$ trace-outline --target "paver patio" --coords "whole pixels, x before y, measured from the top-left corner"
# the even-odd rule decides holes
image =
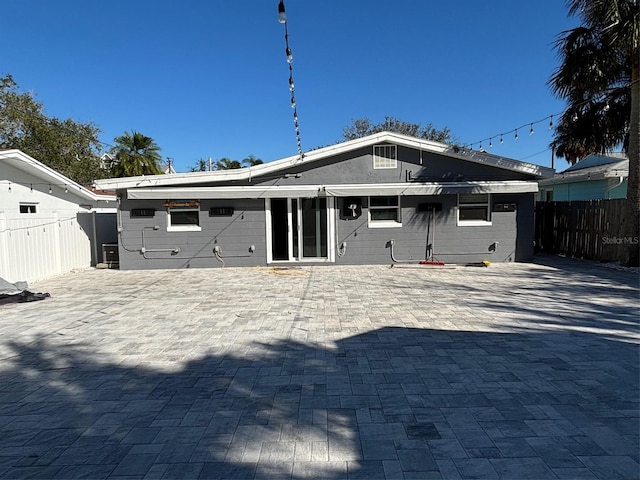
[[[639,296],[637,275],[585,262],[542,257],[537,264],[493,264],[489,267],[415,268],[313,266],[293,269],[254,268],[141,271],[91,270],[76,272],[32,285],[33,290],[50,292],[53,297],[38,302],[0,306],[0,478],[100,478],[104,479],[189,478],[355,479],[556,478],[639,478]]]

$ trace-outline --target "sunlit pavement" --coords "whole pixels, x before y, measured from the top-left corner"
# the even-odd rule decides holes
[[[38,302],[0,306],[0,478],[109,479],[183,478],[362,479],[491,478],[639,478],[639,277],[583,261],[543,258],[536,264],[493,264],[487,268],[390,266],[215,269],[141,271],[87,270],[58,277],[30,286],[33,290],[51,293],[51,298]]]

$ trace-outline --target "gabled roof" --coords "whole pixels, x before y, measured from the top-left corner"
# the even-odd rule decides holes
[[[253,177],[261,176],[283,171],[293,167],[308,165],[341,154],[382,143],[388,143],[460,159],[474,163],[481,164],[526,174],[541,178],[553,175],[553,170],[548,168],[482,152],[462,149],[445,144],[391,132],[379,133],[325,147],[305,153],[303,158],[297,155],[259,165],[238,169],[207,172],[200,172],[178,173],[170,175],[155,175],[99,180],[95,182],[96,187],[102,189],[117,189],[206,184],[242,180],[249,180]]]
[[[115,201],[117,196],[111,195],[97,194],[42,163],[21,151],[16,149],[0,150],[0,162],[9,165],[34,177],[38,182],[33,182],[67,187],[69,191],[83,199],[94,202],[103,201]]]
[[[555,175],[551,178],[539,181],[539,185],[544,186],[558,184],[563,184],[606,179],[609,178],[626,178],[629,174],[629,160],[624,157],[622,153],[615,156],[589,155],[582,160],[571,167]],[[580,168],[573,168],[578,166]]]

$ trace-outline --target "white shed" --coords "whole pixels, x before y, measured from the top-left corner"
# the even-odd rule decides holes
[[[32,282],[80,268],[87,268],[102,261],[102,243],[112,243],[117,239],[116,222],[116,195],[99,195],[73,181],[19,150],[0,150],[0,277],[11,282],[22,281]]]

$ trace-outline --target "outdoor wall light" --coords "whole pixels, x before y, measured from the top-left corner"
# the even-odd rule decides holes
[[[278,7],[278,19],[279,23],[283,24],[286,23],[286,17],[284,1],[280,0]]]

